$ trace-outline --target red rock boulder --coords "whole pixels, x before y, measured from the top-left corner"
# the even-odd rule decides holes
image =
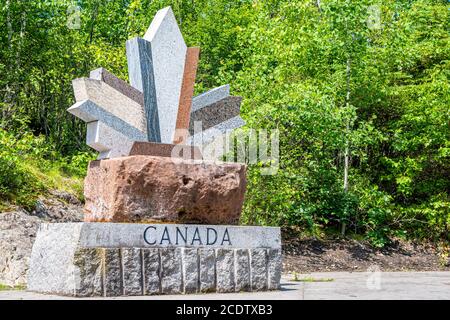
[[[92,161],[89,166],[84,188],[85,202],[85,222],[139,222],[144,223],[165,222],[211,224],[237,224],[240,217],[246,186],[246,165],[236,163],[221,163],[150,156],[130,156],[118,158]]]

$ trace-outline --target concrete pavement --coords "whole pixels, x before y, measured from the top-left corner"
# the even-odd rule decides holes
[[[350,299],[371,300],[396,299],[415,299],[450,300],[450,272],[378,272],[374,270],[370,272],[330,272],[293,275],[283,275],[281,291],[246,293],[178,295],[130,297],[123,297],[111,298],[115,300],[122,299],[135,300],[139,299],[152,300],[190,300],[205,299],[248,300],[314,300],[341,299],[346,300]],[[20,299],[33,300],[51,299],[56,300],[74,298],[50,295],[46,295],[23,291],[0,291],[0,300],[16,300]],[[292,281],[296,278],[304,281]],[[106,299],[104,298],[87,298],[91,299]]]

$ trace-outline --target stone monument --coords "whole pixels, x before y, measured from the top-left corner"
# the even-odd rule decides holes
[[[38,292],[75,296],[110,296],[275,290],[279,288],[281,273],[281,237],[279,228],[269,227],[237,226],[243,205],[246,183],[246,168],[244,164],[212,161],[218,154],[209,155],[205,147],[225,137],[232,130],[245,124],[239,114],[242,97],[230,96],[229,84],[219,87],[193,98],[195,78],[200,49],[186,46],[171,7],[158,11],[144,37],[128,40],[126,44],[130,85],[102,68],[93,70],[88,78],[73,80],[76,103],[67,110],[87,123],[87,144],[100,153],[98,159],[90,163],[85,181],[85,220],[80,223],[41,224],[33,247],[28,278],[28,290]]]

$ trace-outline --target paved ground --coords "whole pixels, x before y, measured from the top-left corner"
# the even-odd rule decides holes
[[[187,295],[181,297],[177,295],[134,297],[128,297],[124,299],[147,299],[151,300],[168,299],[224,299],[229,300],[270,299],[300,300],[307,299],[364,299],[368,300],[391,299],[443,299],[450,300],[450,272],[374,272],[360,272],[338,272],[316,273],[298,275],[297,279],[304,279],[304,281],[293,281],[294,276],[285,275],[282,280],[282,290],[274,292],[244,293]],[[21,291],[0,291],[0,300],[23,299],[37,300],[46,299],[69,299],[65,297],[45,295]]]

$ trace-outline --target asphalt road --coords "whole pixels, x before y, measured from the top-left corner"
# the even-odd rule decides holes
[[[111,299],[129,299],[133,300],[140,299],[156,300],[165,299],[184,299],[188,300],[197,299],[255,300],[262,299],[306,300],[343,299],[381,300],[386,299],[413,299],[450,300],[450,272],[378,272],[374,270],[370,272],[335,272],[302,274],[295,277],[291,275],[284,275],[282,281],[282,287],[280,291],[245,293],[213,294],[174,295],[131,297],[119,297]],[[0,300],[11,300],[24,299],[28,300],[59,299],[71,299],[67,297],[40,294],[24,291],[0,291]],[[295,278],[303,280],[294,282]],[[93,299],[106,299],[104,298],[89,298]]]

